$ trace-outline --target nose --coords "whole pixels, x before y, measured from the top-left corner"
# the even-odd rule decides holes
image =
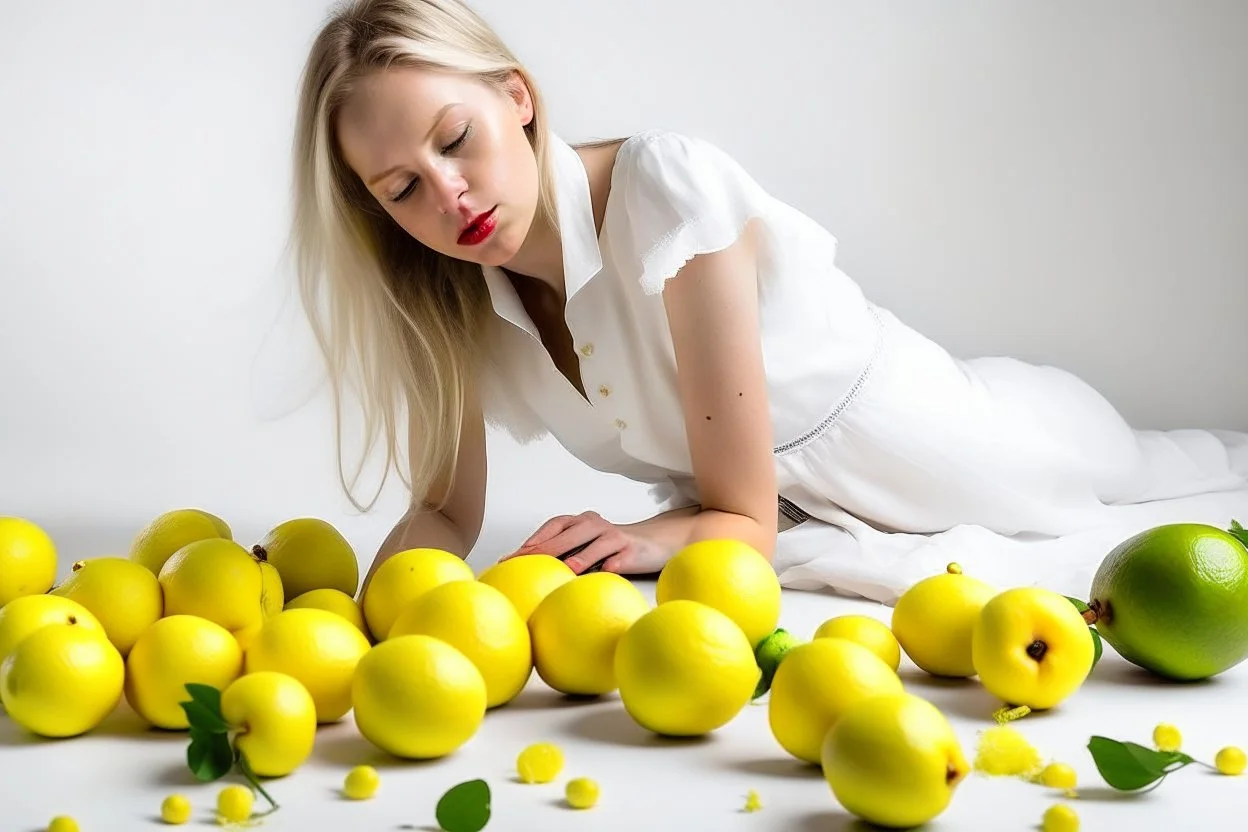
[[[445,214],[452,215],[460,213],[460,202],[468,187],[463,177],[456,171],[438,167],[429,177],[432,197],[439,211]]]

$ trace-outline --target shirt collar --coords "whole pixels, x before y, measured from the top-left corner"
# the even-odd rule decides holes
[[[592,206],[592,201],[587,172],[579,156],[573,148],[552,132],[548,134],[548,144],[555,188],[558,222],[562,240],[565,292],[568,300],[602,269],[602,260]],[[482,266],[495,312],[501,317],[537,337],[537,332],[506,274],[498,267]]]

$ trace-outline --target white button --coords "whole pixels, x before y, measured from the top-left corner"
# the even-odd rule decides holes
[[[627,424],[621,419],[617,418],[614,422],[616,429],[623,430],[627,428]]]

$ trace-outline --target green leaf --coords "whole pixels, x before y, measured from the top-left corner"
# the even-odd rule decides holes
[[[181,706],[186,715],[191,728],[207,733],[218,733],[223,734],[228,733],[229,727],[220,713],[213,711],[199,701],[191,700],[180,702]]]
[[[191,740],[187,753],[187,762],[190,769],[197,779],[206,782],[216,780],[228,773],[234,762],[234,754],[227,734],[211,733],[192,729]]]
[[[1193,758],[1180,752],[1164,752],[1151,749],[1135,743],[1117,741],[1099,736],[1094,736],[1089,739],[1088,748],[1103,779],[1113,788],[1124,791],[1134,791],[1159,781],[1167,775],[1193,762]]]
[[[1097,630],[1092,627],[1088,627],[1092,636],[1094,645],[1094,656],[1092,664],[1093,670],[1101,658],[1103,653],[1103,648],[1102,639]]]
[[[1088,611],[1089,607],[1085,602],[1070,596],[1064,596],[1073,604],[1081,615]]]
[[[221,694],[220,690],[212,686],[196,683],[186,683],[185,687],[192,700],[201,704],[213,713],[220,714],[221,710]]]
[[[436,807],[436,818],[440,828],[446,832],[478,832],[485,827],[490,818],[490,788],[484,780],[476,779],[458,784],[447,791],[439,800]]]
[[[1248,546],[1248,530],[1236,520],[1232,520],[1229,532],[1238,539],[1246,546]]]

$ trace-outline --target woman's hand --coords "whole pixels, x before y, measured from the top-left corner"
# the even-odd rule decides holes
[[[674,553],[669,548],[638,534],[633,526],[613,524],[594,511],[588,511],[578,515],[563,515],[552,518],[543,524],[514,552],[504,556],[501,560],[523,555],[540,553],[560,557],[582,546],[582,550],[567,557],[564,561],[575,573],[581,574],[600,562],[602,571],[624,574],[649,574],[659,572]]]

